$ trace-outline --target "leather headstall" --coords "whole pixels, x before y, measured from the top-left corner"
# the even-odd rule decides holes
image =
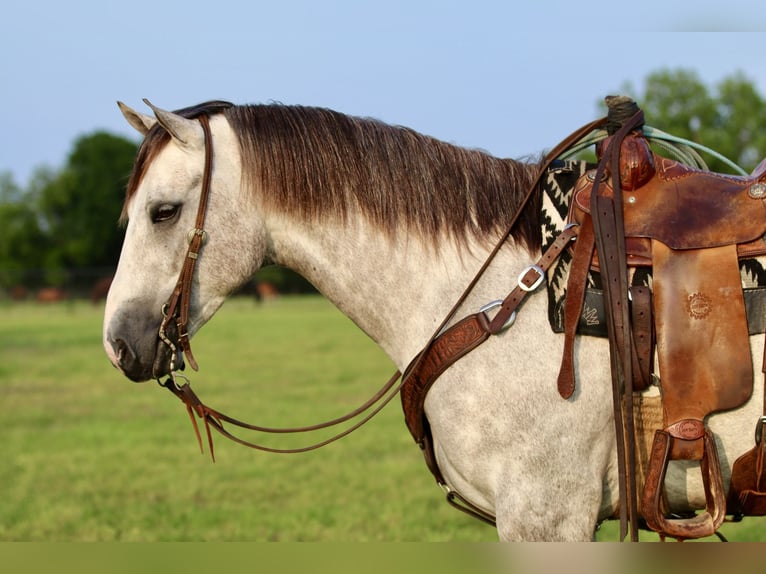
[[[193,370],[198,370],[198,365],[191,351],[188,329],[189,313],[194,272],[201,248],[207,237],[204,227],[211,185],[212,173],[213,146],[208,117],[204,115],[199,118],[204,133],[205,153],[205,159],[200,198],[196,217],[195,226],[189,233],[189,243],[180,274],[175,287],[169,299],[162,308],[163,320],[159,329],[159,338],[171,348],[170,370],[171,376],[179,365],[175,364],[178,353],[178,349],[167,333],[167,327],[174,320],[177,331],[177,343]]]

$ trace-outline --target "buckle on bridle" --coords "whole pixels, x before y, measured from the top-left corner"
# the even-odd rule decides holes
[[[519,275],[517,281],[518,286],[523,290],[529,292],[535,291],[542,283],[545,277],[545,271],[538,265],[531,265],[522,270],[522,271]],[[531,285],[527,285],[523,280],[529,272],[535,272],[538,276]]]
[[[206,243],[208,235],[204,229],[194,228],[188,231],[187,239],[190,244],[196,235],[201,237],[201,244]]]

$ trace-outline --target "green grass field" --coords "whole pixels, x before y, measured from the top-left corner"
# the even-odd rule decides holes
[[[447,506],[405,427],[398,398],[364,428],[337,443],[307,454],[283,455],[255,452],[216,436],[216,463],[201,455],[183,404],[155,383],[132,384],[111,367],[101,347],[102,309],[85,302],[42,306],[27,304],[0,306],[0,411],[3,427],[0,445],[0,541],[495,541],[495,530]],[[310,296],[280,299],[260,306],[248,299],[232,299],[194,339],[194,352],[202,370],[191,374],[194,389],[208,404],[239,418],[269,426],[290,426],[314,423],[342,414],[366,400],[395,370],[380,350],[323,298]],[[766,540],[764,524],[758,520],[724,528],[731,539]],[[309,437],[289,438],[257,437],[274,446],[301,446]],[[611,525],[599,538],[615,539]]]

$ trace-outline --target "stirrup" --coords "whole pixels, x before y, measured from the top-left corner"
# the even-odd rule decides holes
[[[726,495],[724,491],[722,477],[714,439],[709,429],[705,429],[702,439],[704,444],[703,456],[700,462],[706,501],[706,511],[689,518],[668,518],[661,512],[661,500],[666,472],[670,459],[670,453],[674,437],[665,430],[657,430],[654,437],[642,500],[642,513],[648,526],[662,536],[668,536],[679,539],[694,539],[713,535],[724,521],[726,509]]]

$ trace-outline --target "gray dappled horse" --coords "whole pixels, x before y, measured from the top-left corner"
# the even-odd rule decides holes
[[[128,220],[122,255],[106,304],[103,339],[110,361],[134,382],[162,377],[182,362],[179,351],[159,338],[163,306],[176,285],[201,193],[206,148],[199,116],[208,116],[214,148],[211,188],[205,227],[207,234],[192,280],[188,327],[190,337],[203,326],[230,295],[263,265],[277,263],[301,273],[379,345],[400,369],[404,369],[423,347],[483,263],[513,217],[539,167],[446,144],[408,129],[315,108],[277,105],[234,106],[225,102],[212,102],[172,113],[156,109],[151,117],[121,105],[128,122],[145,136],[128,187],[123,216]],[[608,344],[604,338],[578,337],[576,351],[577,388],[568,401],[559,396],[556,383],[564,339],[548,326],[546,295],[538,291],[528,298],[511,328],[491,339],[448,369],[430,390],[425,404],[439,466],[448,486],[480,508],[496,516],[499,535],[502,540],[591,540],[598,522],[615,515],[619,502]],[[514,278],[540,255],[540,197],[534,197],[521,215],[511,237],[456,314],[453,322],[506,294]],[[752,445],[752,421],[759,416],[763,390],[759,385],[743,408],[709,417],[719,448],[724,481],[727,488],[733,458]],[[665,487],[673,508],[705,508],[704,493],[698,471],[676,464],[669,471]],[[752,337],[753,357],[759,357],[764,337]]]

